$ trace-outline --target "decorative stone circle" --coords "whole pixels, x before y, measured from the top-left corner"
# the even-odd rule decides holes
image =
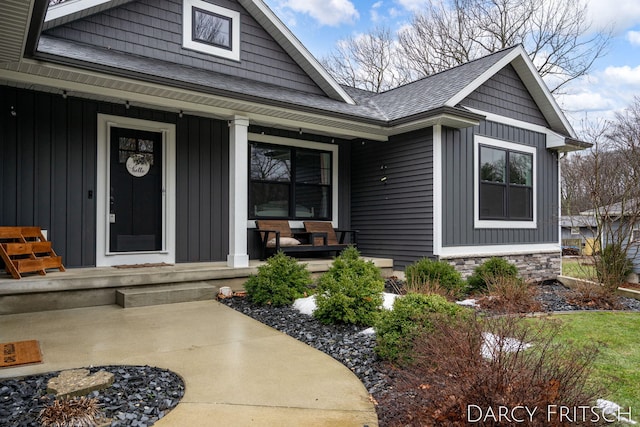
[[[57,398],[66,398],[83,396],[97,390],[101,390],[111,386],[114,381],[114,374],[101,370],[91,376],[88,369],[76,369],[72,370],[62,371],[58,376],[50,379],[47,384],[47,393],[55,394]]]

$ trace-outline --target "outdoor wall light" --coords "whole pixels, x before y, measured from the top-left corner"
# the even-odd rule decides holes
[[[66,90],[63,90],[62,93],[62,97],[63,99],[67,99],[67,97],[68,95]]]
[[[386,183],[387,179],[387,176],[383,176],[380,180],[381,182]]]
[[[299,135],[302,135],[303,133],[302,128],[300,128],[299,131]]]
[[[183,118],[183,114],[184,114],[182,109],[181,111],[180,109],[179,114],[179,118]]]
[[[125,107],[128,111],[130,108],[130,104],[128,100],[125,102]]]
[[[14,106],[12,105],[10,108],[10,113],[11,117],[17,117],[17,113]]]

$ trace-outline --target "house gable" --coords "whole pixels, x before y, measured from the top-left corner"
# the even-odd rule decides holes
[[[183,3],[178,0],[141,0],[126,3],[46,30],[44,34],[55,38],[88,44],[112,51],[121,52],[189,67],[228,75],[288,88],[315,95],[324,95],[323,91],[289,54],[256,20],[250,13],[237,2],[232,0],[215,0],[216,5],[230,11],[240,13],[240,46],[239,61],[205,53],[183,47]]]
[[[461,106],[468,107],[514,119],[546,127],[549,125],[542,112],[511,64],[509,64],[494,75],[461,102]]]

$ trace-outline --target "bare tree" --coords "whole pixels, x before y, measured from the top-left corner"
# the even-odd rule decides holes
[[[640,97],[636,97],[631,105],[624,112],[617,113],[614,120],[591,128],[590,139],[594,144],[593,148],[586,153],[575,156],[562,166],[563,188],[563,201],[574,214],[577,206],[589,204],[590,208],[585,213],[593,217],[595,225],[591,231],[603,247],[602,253],[595,256],[594,262],[599,280],[611,289],[615,290],[631,267],[628,259],[636,258],[640,244],[640,231],[636,231],[640,226]]]
[[[605,54],[611,33],[608,29],[593,29],[587,15],[587,0],[430,0],[425,9],[414,14],[409,25],[397,33],[397,43],[392,42],[393,35],[386,30],[382,35],[377,28],[359,40],[349,39],[340,43],[336,50],[325,63],[340,82],[370,90],[383,89],[408,76],[414,79],[430,75],[511,46],[522,44],[553,93],[559,93],[567,83],[586,74],[592,67],[595,60]],[[402,58],[402,63],[398,64],[390,60],[382,61],[380,52],[384,52],[384,58]],[[365,45],[362,40],[377,40],[382,43]],[[362,52],[365,47],[374,48],[375,53]],[[385,85],[374,84],[379,81],[390,82]],[[403,67],[402,73],[398,72],[398,66]]]
[[[327,57],[322,59],[322,63],[335,77],[339,83],[352,87],[356,87],[378,93],[411,81],[411,76],[407,67],[400,62],[403,58],[397,55],[398,49],[394,37],[389,29],[384,27],[377,27],[368,33],[342,40],[338,43],[335,51]]]

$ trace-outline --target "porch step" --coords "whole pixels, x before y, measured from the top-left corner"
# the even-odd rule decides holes
[[[205,282],[189,282],[185,283],[168,284],[152,286],[146,286],[131,288],[124,288],[116,290],[116,303],[124,308],[138,307],[156,305],[195,301],[212,300],[217,297],[218,288]]]

